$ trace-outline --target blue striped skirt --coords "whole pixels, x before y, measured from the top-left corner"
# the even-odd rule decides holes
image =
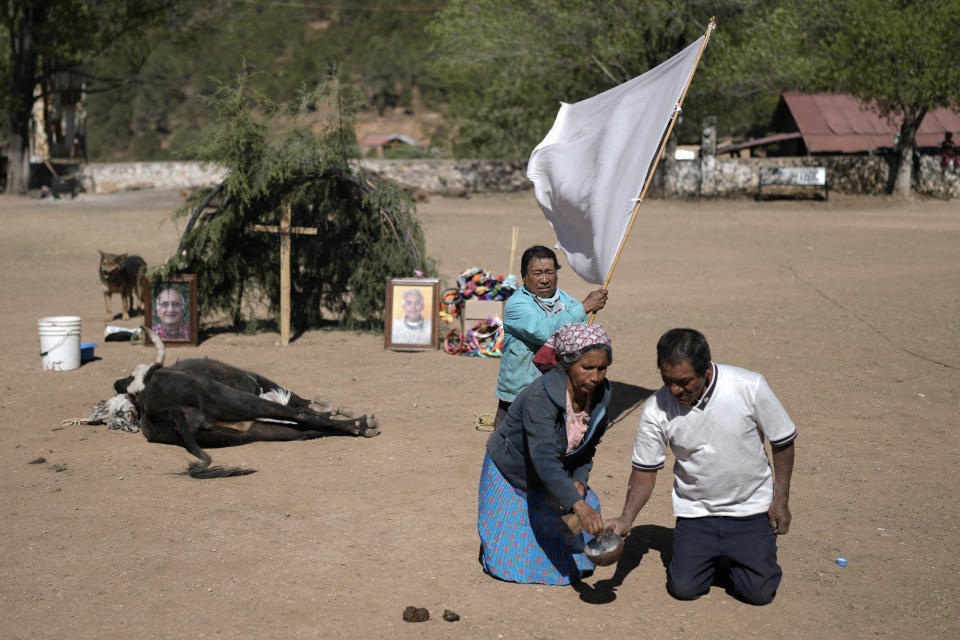
[[[484,571],[497,578],[511,582],[556,585],[567,585],[591,574],[595,565],[584,554],[585,543],[593,537],[585,532],[575,536],[561,534],[564,528],[555,501],[551,504],[543,490],[525,491],[515,487],[506,480],[489,456],[485,454],[479,486],[478,513],[478,529],[481,540],[480,558]],[[588,488],[586,502],[599,513],[599,500],[594,492]]]

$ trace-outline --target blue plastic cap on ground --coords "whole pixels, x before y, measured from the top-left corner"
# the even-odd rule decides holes
[[[847,566],[848,563],[846,558],[840,557],[836,559],[836,561],[837,565],[843,567],[843,566]]]

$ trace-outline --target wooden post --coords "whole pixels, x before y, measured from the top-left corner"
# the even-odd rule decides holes
[[[510,257],[506,274],[509,275],[512,271],[514,264],[515,255],[518,243],[519,231],[519,225],[514,225],[512,232],[512,241]]]
[[[291,242],[290,233],[292,217],[290,206],[285,202],[281,210],[280,223],[280,260],[281,264],[280,281],[280,304],[281,308],[280,317],[281,344],[285,346],[289,343],[290,333],[290,293],[291,287],[290,256]]]
[[[280,241],[280,320],[281,344],[285,346],[289,344],[290,336],[290,313],[291,273],[291,234],[312,235],[317,235],[318,229],[310,227],[292,227],[292,212],[289,203],[284,202],[281,209],[279,226],[273,225],[254,225],[253,230],[258,232],[279,233]]]

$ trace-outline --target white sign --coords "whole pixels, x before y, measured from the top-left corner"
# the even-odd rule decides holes
[[[826,167],[794,167],[772,168],[764,167],[759,169],[759,180],[761,185],[787,185],[810,186],[826,186]]]

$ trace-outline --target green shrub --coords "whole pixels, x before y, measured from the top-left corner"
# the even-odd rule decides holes
[[[254,224],[278,225],[282,207],[290,207],[293,226],[316,228],[317,235],[293,235],[291,258],[291,318],[294,331],[314,327],[331,318],[346,328],[381,329],[387,277],[413,275],[414,270],[433,271],[425,254],[423,232],[414,215],[413,201],[397,188],[363,175],[350,160],[359,156],[351,119],[358,100],[355,90],[332,74],[318,90],[302,94],[294,105],[282,106],[249,89],[249,75],[241,74],[236,86],[221,85],[206,101],[217,114],[217,126],[191,151],[191,156],[227,167],[230,172],[208,208],[196,213],[208,193],[196,193],[174,216],[192,215],[177,253],[158,270],[159,277],[180,273],[198,273],[200,306],[205,315],[227,313],[237,328],[244,326],[243,310],[253,301],[265,301],[275,314],[280,308],[280,275],[279,242],[276,234],[254,231]],[[317,119],[326,121],[315,134]]]

